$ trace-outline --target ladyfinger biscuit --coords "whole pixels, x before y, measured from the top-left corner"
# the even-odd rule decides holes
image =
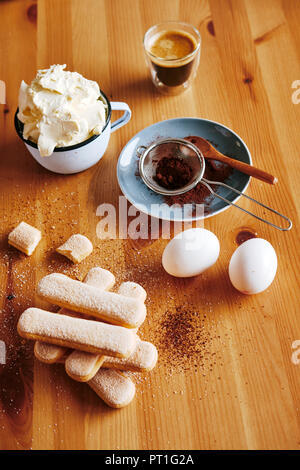
[[[37,292],[40,297],[50,302],[66,308],[93,316],[104,321],[129,328],[134,328],[140,326],[144,321],[146,314],[146,308],[143,302],[138,299],[124,296],[117,293],[102,291],[93,286],[87,285],[79,281],[70,278],[62,274],[54,273],[41,278],[37,288]]]
[[[115,370],[104,369],[100,369],[97,373],[88,383],[89,385],[104,402],[109,406],[115,408],[120,408],[129,404],[135,396],[135,385],[131,379],[120,372]]]
[[[82,351],[74,350],[66,359],[65,364],[65,368],[68,375],[76,381],[85,382],[91,379],[97,372],[103,363],[106,357],[94,354],[88,353]],[[132,282],[125,282],[120,285],[117,293],[123,293],[123,295],[130,297],[138,298],[144,301],[146,297],[146,292],[139,284]],[[136,332],[137,328],[131,330]]]
[[[102,290],[109,290],[114,286],[115,282],[115,276],[109,271],[100,267],[92,267],[88,272],[84,279],[84,283]]]
[[[123,282],[120,286],[118,290],[118,293],[124,296],[138,299],[142,302],[145,302],[147,295],[146,291],[145,290],[142,286],[134,282],[128,281],[127,282]]]
[[[47,343],[40,341],[36,341],[34,345],[34,354],[37,359],[42,362],[48,364],[60,363],[65,363],[65,356],[69,353],[69,349],[64,347],[53,344]]]
[[[125,370],[139,372],[146,372],[152,370],[155,366],[157,362],[158,357],[158,353],[156,347],[152,343],[138,339],[137,344],[135,350],[128,358],[124,359],[117,358],[106,356],[104,361],[102,364],[102,368],[111,368],[121,370]],[[66,361],[69,359],[67,357]]]
[[[70,355],[66,357],[65,364],[65,369],[68,375],[76,381],[85,382],[91,379],[97,372],[100,367],[105,368],[122,370],[126,371],[143,372],[151,371],[156,366],[158,355],[156,347],[152,343],[141,340],[137,337],[137,344],[134,352],[127,358],[123,359],[107,356],[101,356],[80,351],[74,350]]]
[[[23,221],[8,235],[8,243],[12,246],[16,248],[24,253],[29,256],[31,255],[37,246],[41,239],[41,231]]]
[[[136,334],[125,328],[96,321],[82,319],[49,312],[35,307],[26,309],[18,320],[18,331],[21,336],[28,339],[38,340],[74,349],[79,349],[88,352],[95,353],[101,355],[111,355],[117,357],[127,357],[134,351],[136,344]]]
[[[66,353],[67,349],[61,346],[36,341],[34,348],[34,353],[36,358],[45,363],[50,364],[60,362],[63,357]],[[115,277],[111,272],[100,267],[92,267],[88,272],[84,280],[84,283],[91,285],[104,290],[112,288],[115,282]],[[60,314],[70,314],[71,312],[66,309],[62,308],[59,311]]]
[[[108,356],[101,356],[77,350],[72,351],[70,355],[59,358],[54,362],[59,363],[57,362],[65,363],[66,371],[70,377],[77,381],[85,382],[91,379],[96,373],[100,367],[111,369],[115,369],[127,371],[142,372],[147,372],[152,370],[156,365],[158,357],[158,353],[156,347],[150,342],[143,341],[138,338],[136,349],[128,358],[124,359]],[[37,355],[35,349],[35,356],[42,362],[48,362],[50,361],[45,361],[39,351]]]
[[[106,358],[106,356],[84,352],[85,351],[74,350],[70,354],[65,360],[65,369],[68,375],[73,379],[80,382],[86,382],[92,379],[98,371],[102,365]]]
[[[61,254],[65,256],[75,263],[79,263],[89,255],[90,255],[93,250],[93,246],[88,238],[80,234],[75,234],[70,236],[68,240],[62,245],[57,248],[56,251]]]

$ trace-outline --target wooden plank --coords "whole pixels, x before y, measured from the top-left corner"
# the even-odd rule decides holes
[[[0,449],[300,449],[299,370],[291,360],[291,346],[299,331],[299,240],[298,127],[300,106],[291,102],[291,83],[299,77],[299,37],[297,25],[300,19],[299,1],[251,0],[152,0],[38,0],[38,12],[34,1],[0,2],[0,16],[9,24],[14,24],[15,35],[0,30],[0,79],[7,83],[7,105],[0,105],[0,338],[9,344],[7,366],[0,365]],[[292,217],[295,226],[290,233],[281,233],[232,208],[205,221],[205,227],[217,234],[221,244],[220,259],[209,271],[193,279],[175,279],[166,274],[161,267],[161,255],[167,241],[100,240],[96,234],[98,204],[109,203],[118,208],[120,192],[116,176],[116,164],[121,149],[135,133],[154,122],[181,116],[194,116],[215,120],[229,126],[247,142],[255,164],[278,176],[279,184],[273,188],[253,179],[246,193]],[[67,378],[62,365],[48,366],[33,360],[32,345],[17,338],[15,327],[19,314],[29,305],[50,306],[35,297],[36,282],[47,273],[57,271],[81,280],[95,264],[111,270],[116,276],[118,285],[125,280],[140,282],[147,291],[147,318],[141,329],[142,337],[153,342],[159,349],[159,363],[155,370],[143,377],[133,374],[137,387],[137,396],[129,406],[121,410],[111,410],[86,386]],[[54,63],[63,63],[98,83],[111,100],[128,102],[133,113],[130,123],[112,135],[105,155],[100,163],[83,173],[67,176],[52,174],[36,164],[15,134],[12,117],[17,104],[17,92],[21,79],[30,82],[38,69]],[[197,26],[202,36],[202,50],[199,70],[192,89],[179,97],[158,95],[150,81],[143,54],[142,37],[152,23],[180,19]],[[227,273],[228,262],[236,246],[236,235],[245,225],[272,243],[278,255],[279,264],[277,276],[270,288],[257,296],[242,296],[231,286]],[[7,246],[7,234],[22,218],[42,229],[43,239],[34,256],[27,258]],[[54,252],[55,248],[72,233],[86,234],[94,244],[94,252],[77,267]],[[240,203],[247,209],[255,209],[248,201]],[[176,339],[176,328],[183,340]]]
[[[6,85],[6,105],[0,105],[0,187],[0,220],[1,226],[0,283],[1,287],[0,310],[0,339],[6,343],[7,350],[6,365],[0,365],[0,449],[26,449],[31,447],[32,427],[32,406],[33,360],[30,346],[21,341],[16,332],[16,323],[20,312],[30,304],[34,295],[32,287],[35,283],[35,267],[38,260],[38,254],[29,259],[7,248],[7,234],[14,227],[22,213],[28,222],[35,224],[36,220],[35,210],[36,204],[35,179],[33,169],[35,165],[26,153],[21,142],[17,140],[12,120],[17,107],[17,97],[21,79],[30,80],[35,71],[36,19],[36,7],[31,1],[21,2],[1,2],[0,11],[3,26],[0,32],[1,55],[0,76]],[[20,162],[24,157],[24,170],[19,172]],[[14,25],[14,34],[3,25]],[[26,60],[20,60],[20,45],[22,45],[22,55]],[[20,62],[16,70],[16,61]],[[23,192],[24,185],[28,189]]]

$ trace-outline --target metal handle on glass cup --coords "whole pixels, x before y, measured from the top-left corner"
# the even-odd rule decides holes
[[[131,111],[128,105],[124,102],[110,102],[112,111],[117,110],[123,110],[124,112],[122,116],[111,124],[111,132],[113,132],[128,123],[131,118]]]
[[[200,182],[206,186],[210,192],[212,194],[216,197],[222,200],[228,204],[237,208],[248,214],[265,223],[272,226],[277,229],[284,231],[289,231],[292,227],[292,221],[287,217],[277,211],[247,195],[232,187],[220,182],[212,181],[202,178]],[[218,194],[209,186],[210,184],[215,186],[218,185],[226,188],[244,197],[261,206],[269,211],[274,213],[287,221],[288,221],[289,225],[287,227],[283,227],[276,225],[271,222],[267,220],[262,218],[230,201]]]

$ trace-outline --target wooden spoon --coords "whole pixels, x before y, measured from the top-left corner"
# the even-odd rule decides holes
[[[190,136],[185,139],[187,140],[195,145],[202,152],[205,159],[210,159],[219,161],[228,165],[246,174],[270,184],[277,184],[278,179],[272,175],[262,170],[250,165],[232,158],[226,156],[221,153],[212,146],[208,141],[201,137],[197,136]]]

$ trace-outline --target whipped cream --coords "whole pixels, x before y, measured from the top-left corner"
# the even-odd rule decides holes
[[[100,90],[98,84],[85,78],[77,72],[64,71],[67,65],[52,65],[49,69],[39,70],[35,78],[29,86],[22,80],[19,95],[19,108],[18,119],[24,124],[23,137],[34,141],[37,145],[41,156],[50,156],[55,147],[63,147],[81,143],[93,135],[100,134],[105,124],[107,107],[100,98]]]

